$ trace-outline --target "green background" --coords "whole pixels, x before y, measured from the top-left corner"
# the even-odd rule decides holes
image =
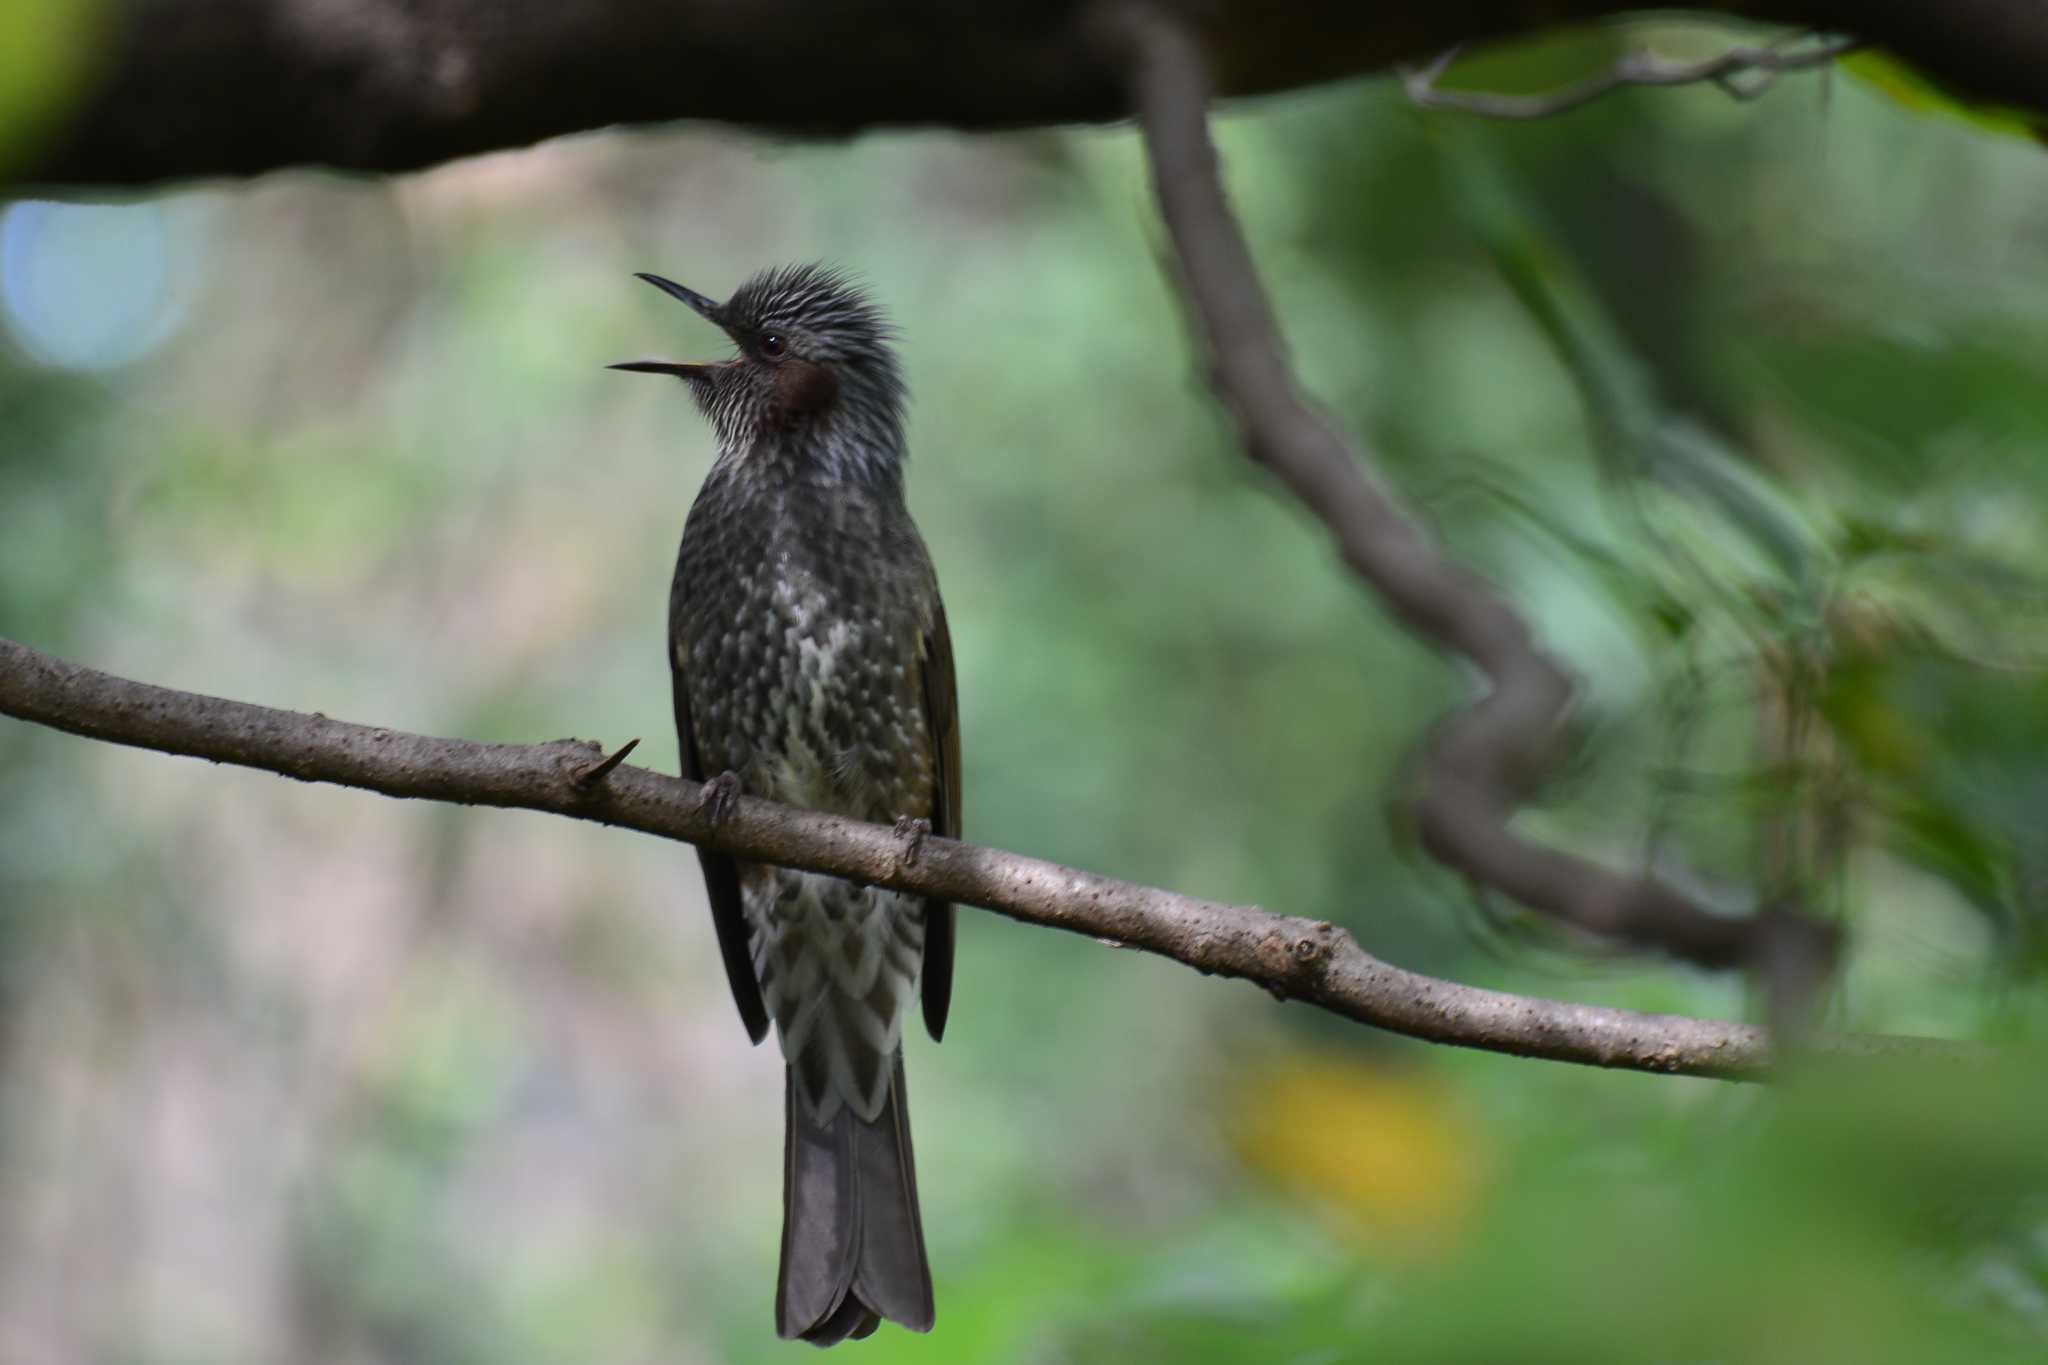
[[[1580,1070],[1405,1044],[1137,954],[964,911],[953,1023],[943,1049],[915,1036],[907,1057],[940,1324],[928,1339],[889,1329],[848,1353],[878,1361],[2020,1362],[2048,1347],[2048,1115],[2038,1085],[2048,902],[2048,161],[2039,145],[1921,114],[1837,74],[1796,78],[1752,104],[1705,89],[1627,95],[1540,125],[1417,114],[1385,80],[1235,105],[1218,125],[1232,185],[1307,386],[1370,444],[1409,506],[1508,590],[1583,684],[1568,763],[1519,825],[1616,866],[1656,866],[1717,906],[1785,894],[1849,926],[1854,950],[1823,1011],[1830,1027],[1982,1037],[2013,1049],[2008,1067],[1800,1078],[1774,1090]],[[889,135],[814,147],[687,129],[580,137],[382,182],[297,172],[92,208],[16,205],[0,222],[0,632],[123,676],[404,729],[487,740],[644,738],[634,761],[674,770],[662,633],[673,546],[712,447],[677,386],[602,370],[614,359],[717,354],[714,331],[630,276],[651,269],[718,296],[761,265],[820,258],[857,271],[898,322],[913,393],[911,499],[941,572],[958,656],[970,838],[1139,881],[1336,921],[1402,966],[1539,995],[1744,1018],[1757,1011],[1742,983],[1602,951],[1472,894],[1409,847],[1393,798],[1416,737],[1470,684],[1384,619],[1309,522],[1236,453],[1166,280],[1139,151],[1129,131]],[[809,1359],[771,1336],[781,1112],[777,1058],[744,1046],[687,848],[554,818],[403,803],[2,725],[0,758],[0,1356],[12,1361],[626,1362]],[[1467,68],[1491,88],[1534,88],[1612,59],[1607,32],[1533,45]],[[1726,34],[1663,26],[1664,51],[1709,52]]]

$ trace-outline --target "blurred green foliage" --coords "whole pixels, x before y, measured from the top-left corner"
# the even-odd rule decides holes
[[[0,31],[7,39],[0,43],[0,175],[11,171],[15,161],[45,135],[82,83],[99,48],[101,8],[100,0],[0,0]]]
[[[1388,1040],[1160,962],[969,913],[950,1039],[909,1057],[940,1327],[846,1348],[874,1361],[2022,1361],[2048,1343],[2043,1095],[2043,575],[2048,573],[2048,166],[2036,151],[1817,77],[1740,106],[1707,89],[1633,94],[1526,127],[1416,115],[1382,82],[1247,103],[1220,123],[1231,179],[1308,385],[1359,432],[1417,512],[1510,591],[1584,683],[1572,761],[1522,819],[1530,829],[1620,865],[1654,863],[1729,906],[1780,893],[1847,920],[1854,945],[1829,1023],[1996,1039],[2019,1060],[1957,1075],[1795,1076],[1771,1092],[1458,1055]],[[1509,989],[1691,1013],[1743,1013],[1742,983],[1590,955],[1410,857],[1390,808],[1406,755],[1466,680],[1379,617],[1308,522],[1237,456],[1185,342],[1130,135],[1105,130],[974,139],[912,134],[810,148],[697,131],[582,138],[379,184],[297,174],[135,206],[164,220],[163,342],[132,363],[70,371],[42,362],[27,320],[0,359],[0,632],[150,681],[483,740],[642,735],[645,762],[673,767],[661,642],[670,556],[710,441],[678,392],[599,368],[625,356],[715,347],[708,329],[629,278],[651,268],[717,294],[763,263],[822,256],[859,269],[901,324],[914,394],[912,500],[939,564],[960,657],[970,837],[1141,880],[1333,919],[1402,964]],[[778,1193],[776,1066],[732,1021],[688,852],[562,821],[382,801],[0,726],[0,1355],[10,1360],[553,1362],[797,1359],[769,1334]],[[1462,77],[1533,89],[1612,58],[1604,30],[1485,58]],[[127,279],[116,258],[77,271],[79,311]],[[1698,47],[1721,35],[1659,25],[1659,41]]]
[[[1842,58],[1841,66],[1910,110],[1962,119],[1983,130],[2048,142],[2048,119],[2037,112],[1986,104],[1963,95],[1892,54],[1872,48]]]

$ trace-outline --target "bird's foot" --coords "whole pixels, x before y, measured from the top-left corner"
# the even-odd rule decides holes
[[[700,796],[699,811],[705,815],[712,828],[716,829],[729,816],[734,802],[742,792],[740,781],[735,771],[727,770],[704,782]]]
[[[928,819],[906,816],[897,818],[894,827],[894,835],[900,846],[898,855],[900,863],[905,867],[914,866],[922,854],[924,841],[931,833],[933,827]]]

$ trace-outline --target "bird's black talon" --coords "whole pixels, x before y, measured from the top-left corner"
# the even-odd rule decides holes
[[[899,862],[906,867],[914,866],[922,855],[924,840],[931,832],[931,822],[924,818],[902,816],[897,819],[894,826],[894,835],[901,846],[899,850]]]
[[[730,813],[734,802],[741,793],[741,785],[736,773],[728,769],[705,782],[700,799],[699,808],[706,816],[712,828],[716,829]]]

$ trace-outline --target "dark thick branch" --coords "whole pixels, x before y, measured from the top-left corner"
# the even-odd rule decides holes
[[[547,4],[452,0],[106,0],[104,53],[44,148],[15,171],[25,183],[131,187],[190,177],[255,174],[296,164],[395,172],[607,125],[705,119],[797,133],[845,134],[889,124],[1012,127],[1117,119],[1129,110],[1119,73],[1090,39],[1083,0],[558,0]],[[1419,61],[1455,44],[1640,8],[1608,0],[1183,0],[1226,96],[1286,89]],[[2048,28],[2033,0],[1732,0],[1695,9],[1868,37],[1966,90],[2017,105],[2048,109]]]
[[[998,850],[929,836],[906,865],[903,841],[889,828],[741,797],[715,828],[699,802],[702,786],[622,764],[594,784],[586,779],[602,750],[577,740],[514,746],[434,738],[171,690],[112,677],[0,639],[0,713],[96,739],[405,797],[542,811],[713,847],[746,859],[798,867],[983,907],[1018,920],[1114,941],[1176,960],[1207,974],[1243,978],[1351,1019],[1419,1039],[1524,1056],[1625,1069],[1755,1079],[1769,1067],[1769,1036],[1754,1026],[1516,996],[1421,976],[1379,961],[1330,924],[1177,895]],[[1813,1040],[1810,1049],[1844,1055],[1978,1056],[1978,1048],[1935,1040],[1844,1036]]]
[[[1628,876],[1517,835],[1508,823],[1519,798],[1546,766],[1573,692],[1567,676],[1536,644],[1525,621],[1488,583],[1452,560],[1369,479],[1362,457],[1299,392],[1247,245],[1227,201],[1206,123],[1212,96],[1203,51],[1190,30],[1157,5],[1131,4],[1108,9],[1107,37],[1125,48],[1159,202],[1212,363],[1214,386],[1235,419],[1247,451],[1328,527],[1346,563],[1414,634],[1470,661],[1487,679],[1481,697],[1440,724],[1420,763],[1411,804],[1419,837],[1430,855],[1479,884],[1589,933],[1655,947],[1709,967],[1769,967],[1789,955],[1804,963],[1830,954],[1832,934],[1824,925],[1787,913],[1736,918],[1711,912],[1655,878]]]

